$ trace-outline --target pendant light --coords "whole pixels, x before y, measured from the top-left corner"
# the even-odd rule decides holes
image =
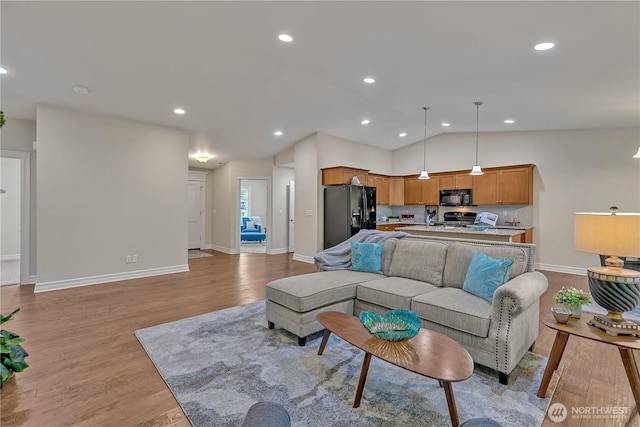
[[[477,109],[476,132],[476,155],[475,164],[472,169],[470,175],[483,175],[483,172],[480,167],[478,161],[478,141],[479,129],[478,125],[479,121],[479,106],[483,104],[483,102],[482,102],[477,101],[473,103],[475,104]]]
[[[427,111],[431,108],[427,107],[423,107],[424,113],[425,111],[424,130],[424,138],[423,159],[423,169],[418,179],[430,179],[430,177],[426,169],[426,148],[427,140],[426,142],[427,136]]]
[[[632,157],[635,158],[640,158],[640,148],[639,146],[637,153]]]

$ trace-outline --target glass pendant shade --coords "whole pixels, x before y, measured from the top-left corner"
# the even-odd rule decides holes
[[[471,175],[483,175],[483,171],[482,171],[480,166],[478,165],[474,165],[470,174]]]
[[[635,158],[640,158],[640,148],[639,146],[637,153],[632,157]]]
[[[427,171],[425,170],[423,170],[420,175],[418,179],[430,179],[430,177]]]

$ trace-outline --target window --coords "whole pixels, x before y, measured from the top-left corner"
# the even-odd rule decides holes
[[[240,216],[241,218],[250,216],[250,189],[246,188],[242,188],[240,192]]]

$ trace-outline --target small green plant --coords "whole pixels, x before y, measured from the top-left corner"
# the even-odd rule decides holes
[[[25,340],[18,335],[4,329],[0,329],[0,369],[1,379],[0,388],[2,388],[13,372],[21,372],[29,366],[24,358],[29,355],[20,344]],[[18,308],[6,317],[0,314],[0,324],[3,324],[12,318],[12,316],[18,312],[21,308]]]
[[[567,288],[563,287],[554,294],[553,298],[556,303],[563,304],[569,306],[579,306],[591,303],[593,300],[590,294],[586,292],[573,287]]]

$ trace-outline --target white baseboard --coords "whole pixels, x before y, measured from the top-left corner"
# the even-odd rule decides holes
[[[36,283],[34,293],[50,291],[104,283],[148,277],[189,271],[189,264],[180,265],[135,271],[109,274],[104,275],[64,280]]]
[[[8,255],[4,255],[0,256],[0,261],[19,261],[20,259],[20,254],[10,254]]]
[[[37,275],[30,275],[29,278],[29,284],[35,284],[37,281]]]
[[[294,252],[293,259],[293,260],[298,261],[314,264],[315,262],[314,258],[313,257],[301,255]]]
[[[541,263],[536,263],[536,270],[542,270],[562,273],[578,275],[587,276],[587,269],[580,267],[576,267],[557,265]]]
[[[211,246],[206,249],[208,249],[215,250],[223,253],[230,254],[237,254],[240,252],[236,249],[233,249],[219,246],[215,245],[209,245],[207,246]]]
[[[206,249],[213,250],[214,248],[214,246],[210,244],[206,244],[202,246],[201,249]]]
[[[288,250],[285,246],[285,248],[271,248],[269,252],[270,255],[283,254],[288,252]]]

